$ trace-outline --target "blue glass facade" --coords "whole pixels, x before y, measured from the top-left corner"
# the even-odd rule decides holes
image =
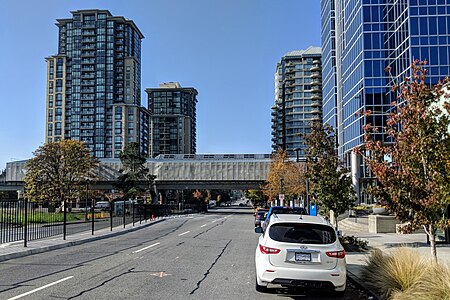
[[[450,0],[321,0],[322,22],[323,64],[323,108],[324,122],[333,126],[337,132],[339,154],[351,169],[354,176],[359,180],[354,181],[356,191],[364,188],[362,179],[370,176],[361,159],[352,157],[352,149],[363,142],[363,125],[369,123],[379,128],[376,139],[386,139],[383,129],[393,96],[390,91],[392,84],[401,82],[408,73],[408,67],[414,59],[427,60],[431,83],[435,83],[440,79],[450,74],[449,63],[450,25]],[[369,110],[373,113],[369,116],[360,115],[359,112]],[[385,72],[386,66],[391,68],[391,76]]]

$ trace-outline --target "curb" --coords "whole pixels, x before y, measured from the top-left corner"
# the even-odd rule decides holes
[[[381,300],[381,297],[374,292],[370,289],[368,287],[363,281],[351,272],[348,269],[347,271],[347,275],[348,279],[358,286],[360,289],[367,293],[367,295],[371,297],[370,299],[377,300]]]
[[[97,236],[93,236],[83,239],[74,241],[70,241],[64,242],[60,244],[31,249],[26,250],[14,253],[7,254],[3,255],[0,255],[0,262],[1,262],[17,258],[50,251],[64,248],[104,239],[121,235],[148,227],[166,220],[164,218],[157,220],[153,221],[150,223],[142,225],[138,227],[133,227],[122,230],[117,232],[113,232],[102,235]]]

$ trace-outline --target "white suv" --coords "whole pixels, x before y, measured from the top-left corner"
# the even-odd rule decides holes
[[[346,286],[346,270],[345,251],[339,240],[333,227],[323,217],[304,215],[279,215],[273,214],[268,226],[260,237],[255,253],[256,275],[256,290],[260,292],[266,291],[268,284],[272,284],[291,287],[298,287],[322,289],[326,288],[338,296],[343,296]],[[258,226],[254,232],[261,233],[262,229]]]

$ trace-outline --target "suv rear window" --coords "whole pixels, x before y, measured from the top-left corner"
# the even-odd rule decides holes
[[[277,208],[272,210],[272,214],[297,214],[306,215],[307,213],[305,209],[303,208]]]
[[[280,223],[274,225],[270,227],[269,233],[269,237],[274,240],[280,242],[292,243],[311,244],[330,244],[336,242],[336,235],[334,229],[330,226],[318,224],[292,223]]]

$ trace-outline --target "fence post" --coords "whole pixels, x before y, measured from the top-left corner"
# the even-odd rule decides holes
[[[146,215],[147,209],[147,202],[144,206],[144,222],[146,223],[147,222],[146,217],[147,213]]]
[[[94,235],[94,225],[95,211],[95,207],[94,209],[95,205],[94,204],[95,200],[93,198],[91,204],[92,205],[91,212],[91,234]]]
[[[135,223],[135,219],[134,204],[134,200],[131,204],[132,214],[132,225],[134,228]]]
[[[123,202],[123,211],[122,209],[123,217],[123,228],[125,228],[126,223],[125,225],[126,220],[125,215],[125,199]]]
[[[113,203],[114,205],[113,199],[110,204],[110,231],[114,230],[113,229]]]
[[[27,235],[28,229],[27,231],[28,215],[28,202],[26,198],[24,201],[25,205],[24,220],[24,247],[27,247],[28,233]]]
[[[66,240],[66,231],[67,227],[66,229],[67,221],[67,206],[66,199],[64,196],[63,207],[64,205],[63,218],[63,240]]]

